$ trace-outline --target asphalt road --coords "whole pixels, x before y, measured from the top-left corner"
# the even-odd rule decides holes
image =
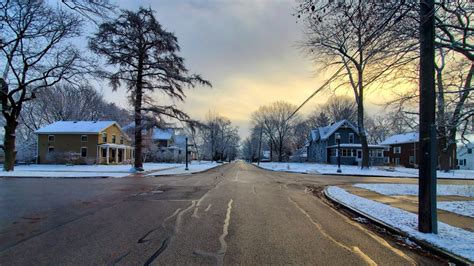
[[[180,176],[89,180],[59,179],[5,179],[0,181],[0,202],[2,222],[0,226],[0,265],[77,264],[133,264],[170,265],[207,264],[228,265],[239,264],[250,265],[273,264],[348,265],[384,265],[441,264],[442,262],[430,256],[421,255],[376,234],[330,207],[325,201],[315,196],[306,189],[308,185],[319,187],[329,184],[339,184],[357,182],[393,182],[397,179],[321,176],[270,172],[245,163],[232,163],[200,174]],[[29,190],[34,196],[30,199],[14,199],[15,192],[28,198]]]

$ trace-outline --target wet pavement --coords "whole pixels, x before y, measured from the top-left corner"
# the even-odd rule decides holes
[[[254,166],[240,162],[226,165],[195,175],[142,178],[136,177],[117,179],[0,179],[0,264],[157,264],[218,264],[265,264],[360,265],[439,264],[444,263],[430,256],[425,256],[397,244],[376,234],[330,207],[327,203],[308,191],[307,186],[320,187],[330,184],[350,184],[356,182],[405,182],[414,180],[385,178],[326,176],[281,173],[262,170]]]

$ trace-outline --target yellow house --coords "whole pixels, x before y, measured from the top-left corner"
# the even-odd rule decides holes
[[[130,144],[130,140],[118,124],[113,121],[59,121],[34,131],[36,132],[38,141],[37,147],[38,163],[42,164],[55,163],[96,164],[120,164],[131,163],[134,159],[134,149]]]

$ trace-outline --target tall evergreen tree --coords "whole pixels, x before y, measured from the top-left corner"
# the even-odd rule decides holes
[[[160,91],[174,99],[184,101],[185,95],[183,89],[187,87],[193,87],[197,84],[211,86],[210,82],[203,79],[198,75],[190,74],[184,64],[184,59],[177,54],[180,50],[177,39],[174,34],[165,30],[155,17],[153,10],[140,8],[137,12],[126,10],[122,10],[117,19],[101,24],[98,31],[89,39],[89,46],[92,51],[105,57],[108,64],[114,66],[117,71],[101,73],[108,79],[115,90],[123,84],[127,86],[131,101],[134,107],[135,133],[135,168],[138,172],[143,170],[142,159],[142,120],[145,113],[152,113],[158,116],[166,116],[182,120],[189,120],[189,116],[172,105],[157,105],[149,94],[156,91]]]

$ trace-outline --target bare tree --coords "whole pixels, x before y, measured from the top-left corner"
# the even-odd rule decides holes
[[[202,141],[201,150],[202,148],[202,153],[205,159],[216,161],[232,160],[236,158],[240,140],[237,127],[233,126],[230,120],[216,113],[209,112],[200,130]]]
[[[321,110],[318,106],[318,111],[311,113],[308,117],[306,121],[309,126],[310,129],[314,129],[319,127],[323,127],[328,125],[332,122],[331,121],[329,117],[324,110]]]
[[[369,168],[369,163],[368,143],[364,123],[364,96],[366,91],[382,80],[392,76],[394,70],[414,59],[407,56],[413,48],[402,45],[402,41],[396,41],[401,37],[391,30],[398,23],[405,13],[405,5],[396,1],[391,2],[367,1],[356,0],[350,1],[327,1],[316,2],[309,0],[303,0],[300,6],[298,17],[304,16],[308,31],[307,33],[308,39],[304,45],[309,53],[314,56],[315,62],[320,64],[326,68],[337,65],[340,69],[334,79],[337,83],[336,89],[346,87],[353,91],[354,96],[357,106],[357,124],[363,151],[362,168]]]
[[[301,121],[300,115],[295,115],[288,119],[296,108],[296,106],[286,102],[279,101],[268,105],[262,106],[252,114],[252,122],[255,127],[262,127],[265,138],[269,140],[271,149],[269,150],[277,152],[278,161],[281,162],[285,159],[285,154],[289,153],[291,149],[290,145],[294,126]]]
[[[10,171],[14,170],[15,154],[15,134],[22,108],[24,103],[35,98],[36,92],[55,84],[62,80],[73,80],[76,75],[84,70],[80,54],[74,46],[65,41],[80,35],[81,21],[79,17],[63,10],[50,7],[43,1],[9,0],[1,3],[0,10],[0,26],[2,30],[1,41],[1,55],[2,59],[0,64],[3,69],[2,75],[0,79],[1,93],[2,114],[5,120],[5,137],[3,147],[5,154],[4,170]]]
[[[253,162],[257,160],[257,159],[261,159],[261,154],[258,153],[261,152],[261,145],[260,140],[261,142],[260,135],[260,128],[253,128],[251,131],[250,136],[249,136],[244,140],[242,150],[244,160],[245,159],[250,162]]]
[[[208,81],[204,80],[198,75],[189,75],[184,63],[184,59],[177,54],[180,49],[177,39],[174,34],[163,29],[155,17],[153,10],[141,8],[136,12],[123,10],[117,19],[101,24],[98,31],[89,41],[89,46],[92,51],[105,57],[109,65],[117,66],[117,71],[110,73],[103,73],[104,77],[108,78],[115,90],[122,84],[126,85],[130,94],[130,98],[134,106],[135,134],[135,159],[134,166],[137,171],[143,171],[142,156],[142,121],[143,113],[150,112],[158,116],[166,116],[181,120],[189,120],[189,116],[173,105],[158,105],[149,94],[155,91],[163,93],[171,98],[184,101],[185,95],[183,89],[187,87],[193,87],[197,84],[210,85]]]

